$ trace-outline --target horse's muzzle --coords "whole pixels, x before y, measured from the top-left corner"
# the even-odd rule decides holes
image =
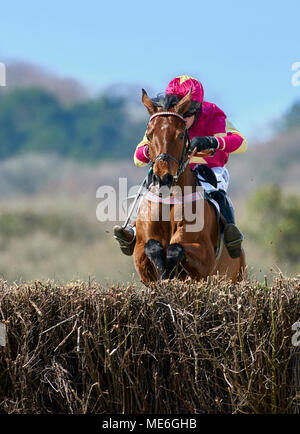
[[[169,189],[171,189],[174,180],[173,176],[169,173],[166,173],[161,179],[159,175],[155,174],[153,176],[153,180],[152,178],[153,185],[159,189],[163,188],[161,187],[166,187]]]

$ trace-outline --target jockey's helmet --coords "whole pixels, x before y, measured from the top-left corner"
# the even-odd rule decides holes
[[[204,92],[202,84],[195,78],[187,75],[183,75],[175,78],[169,83],[166,89],[166,95],[176,95],[180,99],[184,97],[190,90],[192,86],[192,102],[189,109],[187,113],[184,114],[184,117],[188,117],[192,115],[197,113],[200,109],[203,101],[204,96]]]
[[[199,103],[203,103],[204,93],[202,84],[195,78],[191,77],[187,75],[183,75],[175,78],[169,83],[166,89],[166,94],[173,94],[177,96],[181,99],[189,92],[192,86],[192,100],[193,100]]]

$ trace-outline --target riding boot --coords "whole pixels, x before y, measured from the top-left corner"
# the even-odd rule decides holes
[[[126,229],[118,225],[117,225],[113,227],[114,237],[119,243],[121,250],[125,255],[130,256],[133,254],[135,243],[136,238],[135,235],[135,227],[130,225],[128,225]]]
[[[224,190],[218,190],[208,194],[215,200],[216,200],[220,207],[220,211],[226,221],[224,228],[224,242],[227,248],[229,255],[233,258],[238,258],[241,254],[241,245],[244,238],[243,234],[239,230],[235,223],[234,209],[230,199]]]

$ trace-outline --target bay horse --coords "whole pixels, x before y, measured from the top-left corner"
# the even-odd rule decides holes
[[[235,282],[241,279],[245,268],[245,255],[243,249],[239,258],[231,258],[225,246],[221,249],[219,257],[215,257],[219,238],[219,226],[213,206],[205,198],[203,205],[204,221],[203,228],[197,232],[186,231],[188,223],[183,215],[180,220],[174,218],[174,205],[169,206],[169,220],[161,219],[162,203],[158,202],[155,206],[158,208],[159,216],[156,220],[146,219],[143,216],[154,203],[143,199],[139,209],[136,221],[136,242],[134,250],[134,263],[137,273],[145,284],[162,279],[175,277],[182,280],[189,276],[193,279],[200,280],[214,274],[224,275]],[[165,111],[162,107],[154,104],[143,88],[142,93],[142,101],[150,116],[146,133],[149,144],[149,158],[152,163],[153,173],[153,185],[165,186],[169,188],[175,185],[183,190],[187,186],[191,187],[192,192],[196,192],[196,185],[195,176],[190,168],[187,142],[189,143],[188,134],[183,116],[191,104],[191,91],[174,106]],[[196,208],[196,201],[192,203],[194,211]],[[188,206],[183,203],[182,207]]]

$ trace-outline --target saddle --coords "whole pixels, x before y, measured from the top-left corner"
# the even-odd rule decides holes
[[[206,182],[210,184],[215,188],[217,188],[218,182],[215,174],[211,168],[207,166],[202,164],[198,164],[193,171],[194,174],[198,185],[201,185],[201,181]]]
[[[217,188],[218,182],[215,174],[212,169],[205,165],[200,165],[199,163],[193,171],[195,178],[196,184],[200,186],[201,186],[201,181],[204,182],[211,184],[214,188]],[[209,201],[209,202],[213,207],[215,209],[217,221],[219,222],[221,221],[220,216],[220,207],[218,203],[210,194],[205,191],[204,192],[204,198]]]
[[[221,214],[220,207],[218,203],[211,194],[204,191],[204,197],[214,209],[218,226],[218,238],[217,245],[215,248],[215,252],[216,260],[217,262],[221,254],[224,243],[223,237],[224,229],[224,222],[222,218],[221,219]],[[201,186],[201,181],[211,184],[215,189],[219,185],[216,176],[212,169],[205,165],[198,164],[193,171],[195,176],[195,180],[197,185]]]
[[[208,193],[204,190],[204,197],[215,210],[218,227],[218,237],[217,246],[215,247],[216,263],[218,263],[224,244],[226,245],[229,255],[233,258],[238,258],[241,254],[241,242],[243,241],[244,237],[235,224],[234,208],[230,199],[224,190],[220,189],[216,189]],[[218,182],[213,171],[207,166],[200,165],[197,169],[195,178],[198,185],[201,185],[201,180],[207,182],[216,187]],[[199,180],[199,174],[203,177]]]

